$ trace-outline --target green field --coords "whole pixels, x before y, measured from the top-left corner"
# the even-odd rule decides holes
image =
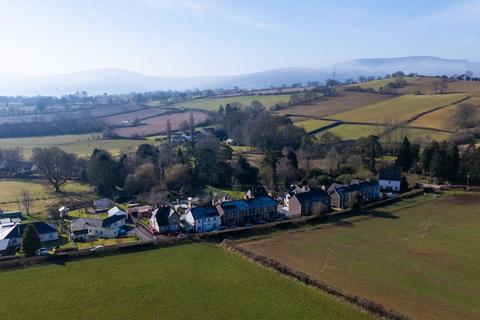
[[[307,120],[306,120],[294,122],[295,125],[302,128],[307,132],[311,132],[319,129],[332,124],[333,123],[332,121],[328,121],[315,119],[309,119]]]
[[[426,142],[433,141],[443,141],[448,139],[450,135],[449,133],[435,131],[431,130],[417,129],[412,129],[408,128],[410,129],[406,129],[406,135],[410,141]],[[404,129],[400,129],[398,130],[402,130]]]
[[[0,313],[3,319],[15,320],[20,319],[173,319],[370,319],[370,316],[343,302],[338,301],[315,288],[309,287],[247,261],[225,249],[212,245],[192,244],[149,251],[77,261],[0,273],[1,288],[8,288],[8,294],[4,294],[0,300]]]
[[[439,106],[451,104],[466,96],[465,94],[446,94],[442,95],[406,95],[396,98],[373,104],[346,112],[332,115],[331,118],[347,121],[367,122],[375,124],[376,123],[382,123],[386,121],[405,121],[422,112],[427,111]]]
[[[376,80],[359,83],[352,85],[345,85],[345,87],[358,86],[359,86],[366,89],[368,88],[372,88],[376,90],[378,90],[382,87],[386,88],[387,85],[392,82],[396,82],[394,78],[385,78],[387,79]],[[415,77],[404,77],[404,79],[407,83],[408,84],[404,87],[408,87],[411,83],[416,81],[421,78]],[[395,90],[404,89],[402,88],[396,88],[398,89],[393,89]]]
[[[115,155],[119,154],[122,149],[134,148],[143,143],[149,143],[144,140],[116,139],[109,140],[101,138],[101,134],[84,134],[80,135],[70,135],[52,136],[40,137],[18,138],[10,138],[0,139],[0,147],[7,148],[21,147],[23,150],[25,158],[30,158],[33,148],[38,147],[48,147],[57,146],[66,151],[81,156],[90,156],[92,152],[95,148],[105,149]]]
[[[357,139],[371,135],[379,135],[383,130],[383,126],[371,125],[361,125],[345,124],[337,126],[326,131],[334,133],[341,137],[343,140]],[[322,132],[317,135],[320,136],[325,132]]]
[[[92,187],[86,184],[81,184],[73,182],[68,183],[62,187],[63,194],[56,194],[50,184],[43,180],[33,179],[0,179],[0,203],[8,202],[12,202],[14,203],[0,204],[0,208],[6,211],[13,210],[18,210],[18,206],[15,202],[20,199],[20,196],[23,190],[29,190],[31,199],[41,199],[43,200],[33,201],[31,205],[31,213],[35,215],[40,214],[45,214],[46,207],[61,204],[63,199],[88,199],[93,197],[93,191]]]
[[[451,192],[438,197],[432,195],[422,196],[407,200],[366,213],[364,217],[345,219],[329,226],[275,236],[261,240],[242,244],[244,246],[260,254],[273,258],[344,290],[349,293],[369,298],[383,305],[418,319],[480,319],[480,238],[477,233],[480,222],[480,193],[455,193]]]
[[[188,101],[178,104],[178,106],[188,108],[201,109],[211,111],[218,111],[219,106],[221,105],[225,106],[227,104],[236,102],[244,105],[248,105],[254,100],[260,101],[267,110],[273,105],[280,102],[288,102],[290,98],[290,94],[279,94],[277,95],[268,95],[242,96],[219,98],[205,98]]]
[[[458,109],[458,105],[453,105],[448,107],[440,109],[425,115],[417,119],[410,124],[413,126],[421,126],[429,128],[433,128],[450,130],[454,131],[458,128],[455,122],[455,114]],[[478,110],[480,110],[480,97],[472,97],[465,102],[470,103],[478,107]],[[480,112],[477,112],[477,116],[480,116]]]

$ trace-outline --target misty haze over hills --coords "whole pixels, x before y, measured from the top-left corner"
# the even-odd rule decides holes
[[[333,77],[333,66],[320,68],[283,68],[233,76],[201,76],[183,77],[147,76],[140,73],[119,69],[99,69],[67,74],[28,76],[0,76],[0,95],[61,95],[73,93],[78,90],[85,90],[91,95],[107,93],[114,94],[160,90],[176,90],[216,88],[229,88],[238,87],[244,89],[251,89],[264,88],[272,86],[289,85],[297,82],[322,81]],[[335,64],[336,79],[342,81],[349,79],[357,80],[360,75],[369,75],[380,76],[400,70],[406,73],[416,73],[424,75],[445,75],[462,74],[469,70],[476,75],[480,75],[480,64],[460,59],[445,59],[434,57],[423,56],[419,57],[385,58],[361,59]]]

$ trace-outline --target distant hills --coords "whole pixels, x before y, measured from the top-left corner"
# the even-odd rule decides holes
[[[87,91],[90,95],[108,93],[113,94],[171,89],[175,90],[217,88],[231,88],[236,87],[248,89],[266,88],[272,86],[288,85],[298,82],[318,81],[322,82],[333,76],[333,66],[321,68],[283,68],[233,76],[166,77],[162,76],[147,76],[140,73],[119,69],[99,69],[67,74],[58,74],[31,76],[26,75],[18,76],[0,76],[0,95],[61,95],[73,93],[78,90]],[[343,81],[350,78],[356,80],[361,75],[369,75],[380,76],[400,70],[406,73],[417,73],[425,75],[443,75],[464,74],[468,69],[476,75],[480,75],[480,64],[461,59],[446,59],[428,56],[415,56],[413,57],[359,59],[341,63],[335,65],[336,79]]]

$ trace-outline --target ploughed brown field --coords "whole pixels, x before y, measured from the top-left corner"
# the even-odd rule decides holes
[[[256,253],[271,258],[352,294],[368,298],[416,319],[480,319],[480,193],[451,192],[440,195],[424,195],[370,211],[359,216],[301,231],[286,233],[260,240],[243,243],[242,246]]]
[[[88,108],[81,110],[53,113],[10,116],[0,117],[0,124],[5,123],[13,123],[30,122],[40,120],[50,121],[61,118],[79,118],[87,116],[96,117],[104,117],[123,113],[127,113],[141,109],[145,107],[133,104],[124,104],[122,105],[117,105],[101,106],[93,108]]]
[[[208,119],[208,115],[206,113],[197,111],[191,112],[183,112],[165,115],[160,116],[146,119],[141,121],[142,125],[135,127],[118,128],[113,130],[116,135],[120,137],[132,138],[137,137],[144,137],[146,136],[164,133],[166,132],[166,127],[167,120],[170,120],[171,126],[173,131],[180,129],[181,123],[185,121],[189,122],[190,114],[193,114],[195,124],[198,125],[204,122]]]
[[[169,111],[169,110],[165,109],[155,108],[147,108],[149,109],[138,110],[140,111],[130,112],[126,113],[112,116],[110,116],[103,118],[108,124],[119,124],[120,122],[124,120],[131,121],[135,121],[136,119],[141,120],[151,117],[155,116],[159,116]]]
[[[332,97],[325,97],[311,103],[299,105],[297,106],[279,111],[278,114],[305,115],[307,116],[324,117],[331,115],[340,113],[393,98],[396,96],[367,93],[355,92],[343,92],[345,93],[340,93],[336,96]]]

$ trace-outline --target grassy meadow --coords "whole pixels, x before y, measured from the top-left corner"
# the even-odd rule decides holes
[[[454,131],[458,128],[455,122],[455,115],[458,109],[458,105],[453,105],[445,108],[440,109],[427,114],[417,119],[410,124],[413,126],[421,126],[429,128],[441,129]],[[470,103],[478,107],[480,112],[480,97],[476,97],[474,96],[463,103]]]
[[[18,204],[15,202],[20,199],[22,190],[29,190],[31,199],[40,199],[32,201],[31,206],[31,214],[44,217],[46,213],[45,210],[47,207],[61,204],[62,200],[89,199],[94,197],[93,191],[92,187],[86,184],[82,184],[73,182],[69,182],[61,188],[64,193],[56,194],[50,184],[44,180],[30,179],[0,179],[0,208],[6,211],[15,210],[19,209]]]
[[[128,319],[132,318],[139,319],[371,319],[371,316],[314,288],[307,286],[250,262],[218,246],[199,244],[192,244],[142,252],[69,262],[0,273],[0,280],[3,287],[10,291],[0,299],[0,313],[3,318],[11,320],[24,319]]]
[[[67,135],[38,137],[18,138],[8,138],[0,139],[0,148],[9,148],[20,147],[23,149],[24,157],[28,159],[31,157],[32,150],[36,147],[49,147],[56,146],[68,152],[77,154],[79,156],[90,156],[92,152],[95,148],[105,149],[114,155],[118,155],[121,151],[125,149],[138,147],[141,143],[149,143],[144,140],[120,139],[103,139],[99,133],[95,134]]]
[[[343,220],[329,226],[313,228],[299,232],[293,232],[241,244],[260,254],[268,256],[342,289],[349,293],[369,298],[383,305],[418,319],[480,319],[480,240],[477,227],[480,223],[480,193],[450,192],[440,196],[432,195],[421,196],[367,212],[363,216]]]
[[[336,134],[345,140],[357,139],[371,135],[378,135],[382,133],[384,128],[382,126],[372,125],[363,125],[345,124],[340,125],[327,130],[329,132]],[[317,135],[321,135],[325,132],[322,132]]]
[[[367,122],[375,124],[379,122],[381,123],[388,120],[397,121],[406,121],[410,119],[414,116],[422,112],[430,110],[440,106],[451,104],[465,97],[465,94],[444,94],[442,95],[406,95],[352,110],[347,112],[337,114],[331,116],[332,118],[347,121]]]
[[[418,142],[422,143],[425,142],[436,141],[440,142],[448,139],[451,134],[448,133],[422,129],[403,128],[397,130],[394,134],[398,134],[401,136],[406,135],[410,141]]]
[[[343,92],[331,97],[324,97],[313,102],[306,104],[299,105],[279,111],[278,114],[303,115],[319,117],[324,117],[356,109],[365,106],[387,100],[392,99],[392,96],[368,93],[350,92]]]
[[[319,129],[332,124],[333,123],[332,121],[328,121],[315,119],[310,119],[306,120],[294,122],[295,125],[304,129],[308,133]]]
[[[200,109],[210,111],[218,111],[219,106],[221,105],[225,106],[227,104],[236,102],[245,105],[249,105],[252,101],[256,100],[261,102],[266,109],[272,108],[271,106],[280,102],[288,102],[290,98],[290,94],[280,94],[276,95],[259,95],[237,96],[233,97],[211,98],[205,98],[197,99],[180,103],[178,106],[186,108]]]

